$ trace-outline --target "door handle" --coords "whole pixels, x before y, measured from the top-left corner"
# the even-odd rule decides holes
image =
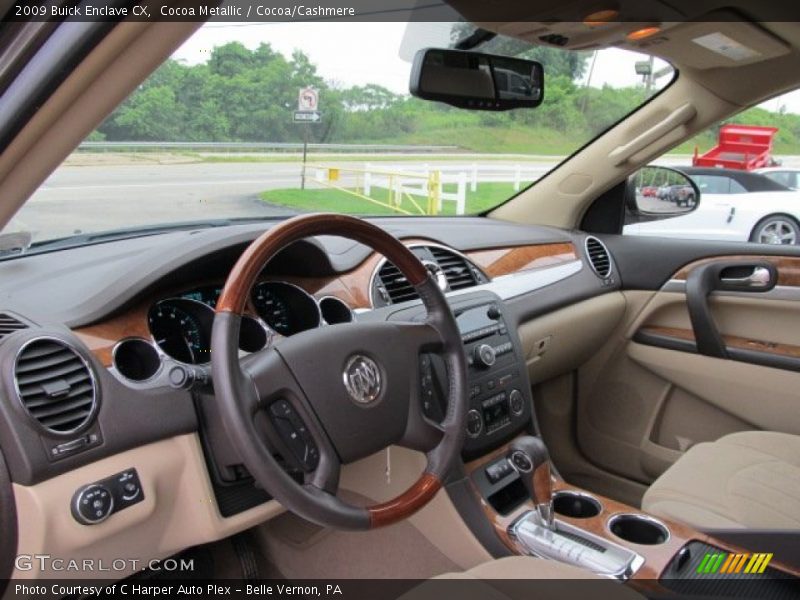
[[[777,270],[774,264],[765,260],[757,261],[743,261],[730,260],[709,263],[696,267],[690,272],[686,282],[686,294],[687,306],[698,352],[705,355],[720,358],[727,358],[726,347],[712,316],[708,298],[709,294],[717,290],[739,292],[762,293],[774,288],[777,282]]]
[[[721,277],[720,282],[726,285],[739,286],[747,288],[766,288],[773,283],[773,276],[768,268],[761,266],[754,266],[752,274],[742,277]]]

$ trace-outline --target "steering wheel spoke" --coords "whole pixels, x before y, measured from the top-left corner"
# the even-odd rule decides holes
[[[242,373],[251,380],[257,401],[253,402],[253,415],[260,414],[260,420],[270,440],[278,449],[286,461],[304,472],[304,479],[326,491],[335,491],[338,485],[340,462],[321,423],[315,414],[304,393],[280,355],[273,350],[254,354],[242,361]]]
[[[336,495],[338,489],[341,466],[340,462],[335,454],[323,450],[318,464],[316,469],[310,473],[306,473],[304,481],[306,486],[311,486],[332,495]]]
[[[398,445],[411,449],[427,453],[439,444],[445,432],[441,424],[433,420],[432,416],[436,414],[438,407],[432,407],[431,403],[436,402],[433,394],[427,395],[430,383],[426,384],[422,379],[430,376],[423,372],[421,376],[421,385],[412,387],[412,392],[409,404],[409,412],[406,430]]]
[[[396,323],[397,333],[404,338],[410,348],[416,348],[417,353],[430,352],[441,352],[444,347],[444,341],[440,332],[436,325],[429,320],[421,323],[405,322],[400,322]]]

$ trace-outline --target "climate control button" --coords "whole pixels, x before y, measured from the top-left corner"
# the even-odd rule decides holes
[[[467,434],[471,437],[477,437],[483,431],[483,421],[480,412],[474,409],[468,411],[466,428]]]
[[[511,412],[514,416],[518,416],[522,414],[524,410],[524,398],[521,392],[517,389],[513,389],[509,395],[509,404]]]

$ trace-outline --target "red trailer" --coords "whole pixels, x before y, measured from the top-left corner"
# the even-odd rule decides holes
[[[744,170],[752,170],[757,168],[773,166],[772,151],[773,140],[778,128],[772,127],[740,125],[723,125],[720,130],[718,145],[699,157],[696,148],[693,160],[693,166],[726,168]]]

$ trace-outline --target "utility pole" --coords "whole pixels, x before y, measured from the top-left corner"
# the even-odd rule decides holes
[[[589,72],[585,83],[584,88],[581,110],[581,114],[585,114],[588,97],[588,91],[595,67],[596,62],[598,54],[596,49],[593,54],[592,60],[590,66]]]
[[[654,56],[650,54],[649,61],[649,69],[645,79],[645,83],[646,93],[648,97],[654,84]]]
[[[301,183],[301,190],[305,190],[306,176],[307,149],[308,142],[309,126],[307,122],[303,128],[304,133],[303,138],[304,139],[303,144],[302,166]]]

